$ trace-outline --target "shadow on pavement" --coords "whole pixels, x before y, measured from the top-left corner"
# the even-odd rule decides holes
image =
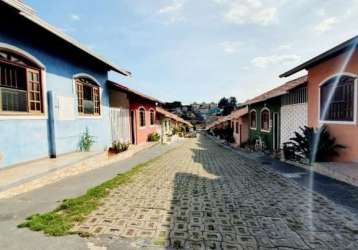
[[[348,222],[355,221],[352,215],[318,194],[307,191],[295,183],[251,160],[245,159],[232,152],[218,146],[201,135],[197,144],[190,149],[195,166],[190,170],[176,173],[174,180],[174,190],[172,195],[171,216],[167,240],[170,248],[203,249],[325,249],[358,249],[357,234]]]
[[[313,173],[313,190],[323,195],[337,204],[344,206],[349,210],[354,213],[358,216],[358,187],[348,184],[343,182],[317,173]],[[272,158],[266,156],[261,158],[260,157],[260,161],[270,162],[265,166],[270,168],[290,178],[302,186],[309,188],[310,184],[309,183],[310,176],[310,171],[277,160],[273,160]]]

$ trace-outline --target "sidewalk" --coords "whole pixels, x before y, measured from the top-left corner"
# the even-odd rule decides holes
[[[354,186],[358,187],[358,163],[350,162],[325,162],[315,163],[311,166],[306,165],[295,162],[289,161],[283,161],[285,162],[291,165],[292,165],[311,171],[313,171],[320,174],[346,183]]]
[[[60,180],[67,177],[72,176],[98,168],[103,167],[115,162],[126,159],[143,150],[152,147],[158,143],[148,143],[146,144],[132,146],[126,151],[114,156],[109,157],[107,151],[97,152],[75,152],[60,156],[54,159],[47,158],[29,162],[0,170],[0,199],[7,198],[42,187]]]
[[[41,233],[31,231],[27,229],[18,229],[17,225],[23,222],[27,216],[37,213],[43,213],[55,209],[63,199],[80,196],[88,189],[98,185],[112,178],[118,174],[123,173],[129,170],[133,167],[163,154],[181,144],[163,145],[158,144],[122,161],[118,161],[103,168],[99,168],[66,178],[41,188],[6,199],[0,199],[0,249],[13,250],[23,249],[32,250],[60,250],[64,249],[69,250],[81,250],[96,249],[91,247],[87,240],[77,235],[72,235],[61,237],[49,237]]]

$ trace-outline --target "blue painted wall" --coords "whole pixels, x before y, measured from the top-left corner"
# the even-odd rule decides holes
[[[109,105],[108,90],[106,86],[107,74],[107,68],[96,61],[92,62],[90,57],[84,55],[76,54],[74,48],[67,48],[59,43],[52,42],[43,37],[41,38],[46,40],[42,42],[33,42],[32,37],[21,35],[21,30],[27,28],[31,30],[34,26],[27,27],[27,22],[18,26],[15,33],[8,31],[0,27],[0,43],[5,43],[20,48],[38,59],[46,68],[46,91],[52,91],[54,95],[55,105],[58,96],[72,97],[74,102],[73,108],[76,115],[75,120],[65,121],[59,121],[55,115],[55,130],[56,148],[57,154],[64,154],[78,150],[78,144],[82,133],[88,128],[90,132],[95,138],[95,144],[92,150],[102,150],[111,144],[109,116]],[[0,168],[6,167],[11,165],[44,157],[48,157],[49,153],[48,131],[47,116],[40,120],[32,120],[30,116],[27,120],[11,119],[0,119],[0,159]],[[76,96],[73,86],[73,74],[84,73],[91,75],[100,83],[102,88],[101,101],[101,118],[82,118],[78,117]],[[51,37],[48,39],[55,39]]]

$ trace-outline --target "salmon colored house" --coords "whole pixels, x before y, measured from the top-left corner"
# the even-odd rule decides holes
[[[307,87],[308,95],[308,126],[313,127],[318,127],[324,124],[328,126],[329,132],[336,138],[337,143],[345,145],[346,149],[342,150],[339,157],[333,160],[342,161],[358,161],[358,132],[357,117],[358,113],[357,104],[358,89],[357,85],[358,65],[358,52],[357,48],[358,36],[352,38],[300,65],[284,73],[279,77],[288,77],[302,70],[308,70],[308,83]]]
[[[230,116],[231,118],[233,131],[233,135],[235,142],[235,146],[241,146],[242,144],[247,142],[249,137],[249,132],[248,111],[248,107],[246,106],[244,107],[232,112]]]
[[[153,133],[157,133],[159,129],[157,120],[156,107],[162,102],[152,97],[148,96],[117,83],[109,81],[108,83],[113,90],[121,93],[125,93],[128,99],[129,103],[129,114],[127,120],[129,122],[129,126],[130,142],[133,144],[142,144],[148,142],[148,136]],[[120,94],[115,95],[109,95],[114,98],[120,98]],[[113,128],[113,121],[112,126]]]
[[[247,142],[249,137],[249,131],[248,133],[249,128],[248,117],[248,108],[247,106],[243,106],[239,109],[234,111],[230,114],[219,118],[215,121],[206,127],[206,129],[212,132],[213,132],[214,129],[222,129],[230,127],[231,128],[233,132],[233,136],[234,140],[233,145],[238,147]]]

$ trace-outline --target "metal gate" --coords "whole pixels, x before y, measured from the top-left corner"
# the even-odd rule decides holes
[[[110,108],[110,112],[111,126],[112,141],[118,141],[124,143],[130,142],[130,120],[129,109],[127,108]]]

